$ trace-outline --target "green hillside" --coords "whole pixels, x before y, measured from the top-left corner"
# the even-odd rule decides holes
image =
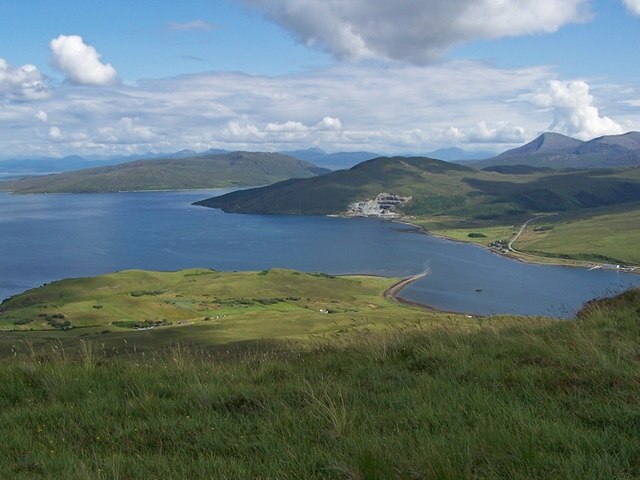
[[[382,157],[362,163],[348,170],[335,172],[314,178],[290,180],[265,187],[235,192],[196,203],[237,213],[297,214],[318,215],[345,213],[348,204],[373,198],[379,193],[386,192],[404,196],[412,196],[412,200],[401,209],[401,213],[414,216],[452,216],[483,221],[525,216],[533,212],[563,211],[607,205],[613,205],[640,200],[640,168],[587,170],[579,171],[533,170],[524,174],[483,171],[428,158]]]
[[[533,223],[518,239],[514,246],[520,251],[536,254],[579,260],[590,260],[608,263],[640,265],[640,205],[632,204],[627,208],[590,210],[578,216],[568,214],[541,218]]]
[[[48,313],[65,311],[75,329],[3,332],[0,368],[0,420],[4,440],[0,464],[0,478],[97,479],[128,478],[429,479],[636,478],[640,465],[638,401],[640,369],[638,353],[640,290],[588,305],[574,321],[512,317],[476,318],[426,311],[393,303],[380,296],[391,280],[368,277],[337,278],[286,271],[232,274],[195,270],[174,273],[130,272],[89,279],[58,282],[16,297],[2,307],[27,319],[37,312],[34,328],[46,327]],[[227,318],[164,326],[142,332],[126,326],[81,327],[80,311],[106,311],[114,319],[118,307],[141,319],[145,313],[130,300],[145,301],[151,318],[163,308],[182,311],[187,322],[209,309],[227,309]],[[336,313],[312,312],[334,297]],[[242,341],[252,330],[258,341]]]
[[[328,172],[309,163],[280,154],[245,152],[234,152],[188,158],[140,160],[113,166],[100,167],[0,183],[0,190],[22,193],[78,193],[181,189],[216,188],[250,186],[268,184],[288,178],[302,178]]]

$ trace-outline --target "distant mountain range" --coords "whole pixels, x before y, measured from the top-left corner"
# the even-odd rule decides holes
[[[472,163],[477,168],[500,165],[528,165],[536,167],[567,168],[600,168],[624,166],[640,166],[640,132],[629,132],[621,135],[611,135],[595,138],[589,141],[583,141],[555,133],[544,133],[534,140],[520,147],[505,152],[495,157]]]
[[[103,166],[63,173],[12,180],[0,183],[0,190],[9,191],[16,193],[81,193],[126,191],[238,187],[270,184],[287,178],[303,178],[330,172],[307,162],[288,156],[275,153],[232,152],[230,153],[207,154],[194,157],[137,160],[117,165]]]
[[[211,149],[200,153],[190,150],[182,150],[177,152],[160,154],[154,153],[137,154],[126,156],[82,156],[74,155],[60,158],[56,157],[49,157],[29,158],[9,160],[0,160],[0,174],[33,175],[64,172],[96,167],[120,164],[136,160],[169,159],[189,158],[193,157],[224,153],[229,153],[229,151],[220,149]]]
[[[421,156],[447,161],[465,161],[485,159],[491,157],[493,153],[486,151],[469,151],[456,147],[452,147],[448,148],[443,148],[422,154]]]
[[[14,160],[0,160],[0,176],[40,175],[45,174],[66,172],[95,167],[115,165],[136,160],[171,159],[192,158],[217,154],[231,153],[223,149],[210,149],[203,152],[198,152],[191,150],[183,150],[171,153],[149,153],[126,156],[82,156],[74,155],[61,158],[47,157],[18,159]],[[378,153],[365,151],[328,153],[318,147],[300,150],[284,151],[278,153],[312,163],[320,167],[334,170],[347,169],[361,162],[382,156]],[[438,150],[419,155],[449,161],[463,161],[490,157],[491,153],[483,152],[470,152],[454,147]]]
[[[318,148],[309,148],[311,149],[288,151],[284,151],[280,153],[313,163],[318,166],[334,170],[346,169],[364,161],[381,156],[377,153],[363,151],[351,152],[344,152],[328,153]]]
[[[334,170],[347,169],[352,167],[362,162],[383,156],[382,154],[364,151],[327,153],[321,149],[317,148],[309,148],[311,149],[279,152],[299,159],[308,161],[322,167]],[[403,156],[416,156],[425,157],[448,161],[463,161],[485,159],[494,155],[490,152],[482,151],[469,151],[456,147],[444,148],[425,153],[418,154],[410,153]]]
[[[403,155],[408,157],[417,156],[455,162],[464,162],[477,168],[492,166],[525,165],[554,168],[595,168],[640,165],[640,132],[630,132],[620,135],[602,136],[586,142],[560,134],[548,132],[526,144],[495,156],[486,151],[468,151],[457,147],[443,148],[425,153]],[[204,157],[212,155],[232,153],[223,149],[212,149],[202,152],[196,152],[192,150],[183,150],[171,153],[150,153],[125,156],[69,156],[62,158],[45,157],[28,159],[0,160],[0,177],[27,175],[38,175],[71,171],[95,167],[115,165],[136,160],[178,159]],[[362,162],[383,156],[378,153],[365,151],[328,153],[318,147],[300,150],[284,151],[278,153],[333,170],[348,169]]]

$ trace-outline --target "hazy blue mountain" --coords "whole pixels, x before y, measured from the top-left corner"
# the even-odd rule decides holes
[[[423,154],[425,157],[448,161],[457,161],[476,160],[485,159],[493,156],[493,153],[485,151],[469,151],[456,147],[452,147],[448,148],[442,148],[429,152]]]
[[[279,152],[299,159],[308,161],[318,166],[335,170],[345,169],[350,168],[364,161],[379,157],[379,153],[368,152],[364,151],[328,153],[318,148],[309,148],[311,149]]]
[[[164,159],[173,158],[190,158],[215,154],[230,153],[226,150],[218,149],[211,149],[200,153],[186,149],[177,152],[167,153],[147,153],[122,156],[102,156],[98,155],[86,156],[73,155],[64,157],[43,157],[7,160],[0,160],[0,175],[27,175],[57,173],[104,166],[115,165],[136,160]]]

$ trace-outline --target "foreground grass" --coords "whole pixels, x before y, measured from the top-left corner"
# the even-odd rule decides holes
[[[246,345],[244,350],[232,352],[180,346],[129,356],[111,356],[96,343],[85,342],[75,355],[55,346],[32,352],[25,346],[0,364],[0,425],[3,441],[0,478],[362,478],[517,478],[638,478],[640,467],[640,321],[640,293],[636,290],[612,301],[593,305],[574,322],[502,318],[475,320],[476,329],[416,324],[374,332],[363,330],[302,350],[290,344]]]

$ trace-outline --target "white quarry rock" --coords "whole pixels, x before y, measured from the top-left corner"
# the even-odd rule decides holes
[[[348,205],[346,215],[351,216],[377,217],[390,218],[394,218],[400,215],[394,211],[396,208],[403,205],[409,201],[413,197],[404,197],[389,193],[379,193],[374,199],[353,203]]]

